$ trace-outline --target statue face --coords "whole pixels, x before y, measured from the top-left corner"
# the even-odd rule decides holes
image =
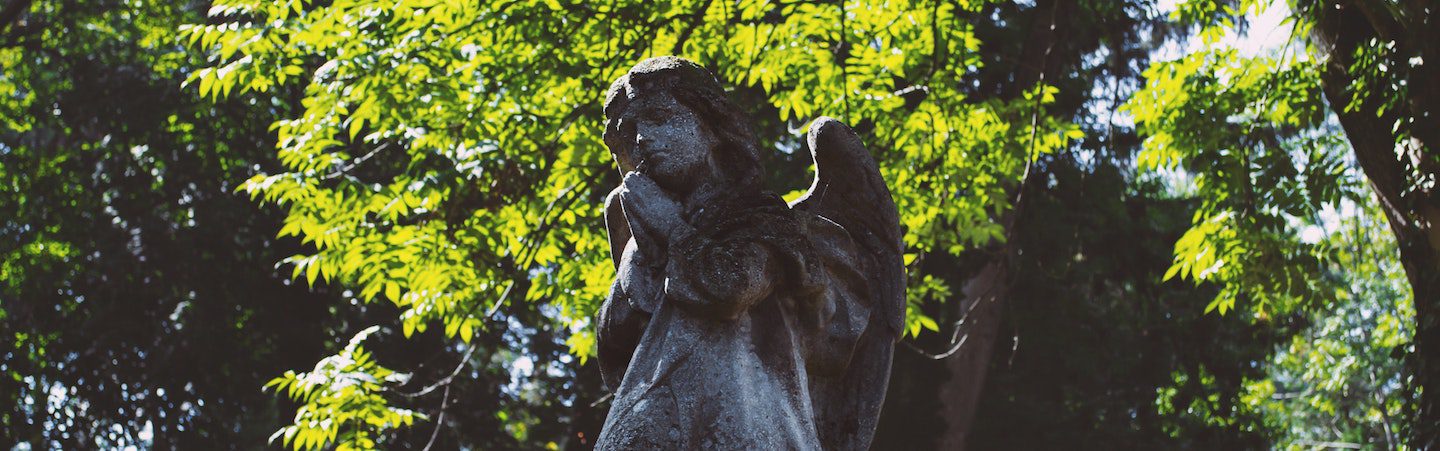
[[[690,192],[710,175],[710,157],[720,142],[696,113],[667,94],[652,94],[635,99],[617,119],[618,134],[614,142],[606,142],[616,155],[622,170],[626,172],[639,168],[667,191],[685,193]]]

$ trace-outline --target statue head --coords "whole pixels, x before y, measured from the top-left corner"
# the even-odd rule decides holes
[[[727,98],[722,88],[710,72],[693,62],[678,57],[668,56],[648,59],[639,63],[613,83],[607,93],[604,110],[607,121],[603,139],[623,172],[637,170],[650,176],[663,188],[671,192],[688,193],[706,182],[721,183],[731,189],[758,188],[760,171],[758,148],[745,116]]]

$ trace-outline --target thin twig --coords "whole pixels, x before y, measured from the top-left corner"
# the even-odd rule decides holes
[[[474,352],[478,347],[471,345],[458,364],[450,374],[438,381],[414,393],[408,393],[397,391],[394,393],[410,398],[415,398],[426,395],[441,387],[446,387],[448,393],[449,384],[453,381],[468,363]]]
[[[423,449],[425,451],[429,451],[434,444],[438,436],[440,430],[444,424],[444,417],[450,391],[450,386],[447,385],[444,392],[437,416],[436,425],[426,445]]]
[[[1340,442],[1327,442],[1304,440],[1299,440],[1295,442],[1298,444],[1308,446],[1313,446],[1323,448],[1334,448],[1357,449],[1363,449],[1362,445],[1356,443]]]
[[[1056,16],[1061,5],[1057,2],[1052,8],[1049,29],[1049,41],[1041,59],[1038,69],[1038,81],[1036,85],[1038,97],[1034,99],[1031,118],[1031,127],[1026,159],[1026,166],[1012,207],[1018,211],[1022,201],[1025,189],[1035,162],[1037,158],[1035,146],[1038,129],[1038,116],[1044,95],[1044,88],[1046,81],[1046,70],[1048,58],[1052,51],[1055,43],[1056,21]],[[1018,215],[1018,212],[1012,214],[1010,222],[1012,223]]]
[[[344,166],[336,169],[335,171],[320,178],[320,180],[328,180],[345,175],[350,171],[360,164],[365,162],[390,146],[390,142],[386,142],[367,153]]]
[[[953,346],[944,352],[939,354],[931,354],[909,341],[902,341],[906,346],[923,357],[933,360],[941,360],[950,357],[959,351],[968,340],[969,334],[964,334],[959,340],[954,342]],[[956,333],[961,329],[957,326]]]
[[[968,340],[968,334],[961,335],[971,314],[982,302],[994,300],[998,284],[990,283],[986,288],[985,292],[977,296],[974,301],[968,306],[960,319],[954,323],[949,346],[947,350],[938,354],[932,354],[907,341],[902,341],[905,345],[922,356],[934,360],[940,360],[950,357],[959,351]]]
[[[597,407],[601,404],[605,402],[610,400],[614,396],[613,392],[605,395],[589,405],[592,408]]]
[[[484,315],[487,319],[493,318],[494,315],[506,301],[516,283],[512,278],[502,294],[492,306],[490,310]]]

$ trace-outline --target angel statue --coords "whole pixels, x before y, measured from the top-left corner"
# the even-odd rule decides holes
[[[808,141],[818,171],[807,194],[791,204],[761,186],[760,149],[745,119],[710,72],[689,60],[661,56],[641,62],[612,84],[606,96],[604,141],[625,177],[606,200],[605,220],[617,277],[598,317],[599,360],[604,381],[615,397],[596,445],[598,449],[681,449],[848,450],[869,448],[887,387],[894,344],[900,334],[905,307],[901,233],[896,207],[874,161],[853,131],[835,119],[819,118],[810,125]]]

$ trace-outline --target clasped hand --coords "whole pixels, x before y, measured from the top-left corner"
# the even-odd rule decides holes
[[[663,258],[661,253],[672,243],[691,229],[690,225],[683,220],[681,204],[664,191],[655,181],[645,174],[633,171],[624,176],[619,194],[621,206],[634,238],[641,252],[646,255]]]

